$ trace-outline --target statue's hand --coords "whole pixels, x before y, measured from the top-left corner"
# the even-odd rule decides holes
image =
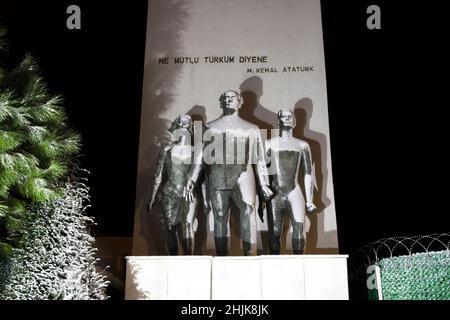
[[[209,213],[211,209],[211,207],[209,203],[210,202],[206,200],[208,199],[204,199],[203,202],[204,209],[206,213]]]
[[[311,202],[307,202],[309,203],[306,203],[307,212],[310,214],[311,214],[317,210],[316,206]]]
[[[264,210],[266,206],[266,203],[264,202],[260,202],[262,203],[259,203],[258,211],[258,215],[262,223],[264,223]]]
[[[261,185],[261,190],[262,196],[264,201],[269,201],[273,196],[274,195],[272,191],[268,186],[264,185],[262,187]]]
[[[195,185],[193,181],[189,179],[186,185],[183,190],[183,196],[186,201],[191,202],[194,200],[194,196],[193,194]]]

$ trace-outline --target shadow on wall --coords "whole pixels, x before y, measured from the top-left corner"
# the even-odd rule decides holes
[[[139,155],[140,167],[137,179],[137,189],[135,231],[135,239],[133,254],[165,255],[167,251],[165,247],[166,234],[159,205],[155,205],[150,215],[147,210],[146,204],[151,194],[153,172],[159,155],[160,148],[169,143],[170,137],[168,130],[172,119],[162,119],[161,114],[165,113],[173,100],[175,84],[178,80],[180,65],[173,64],[163,65],[158,64],[158,54],[170,52],[174,56],[180,54],[181,47],[180,40],[180,35],[189,17],[187,13],[190,1],[182,1],[169,0],[165,1],[149,1],[149,7],[146,56],[146,61],[144,73],[144,80],[141,123],[141,133],[140,152],[145,155]],[[137,243],[136,236],[146,242],[148,247],[147,252],[142,252],[141,243]]]
[[[317,213],[308,216],[311,226],[308,234],[306,252],[313,252],[318,253],[321,249],[317,248],[318,237],[326,239],[328,233],[335,235],[337,231],[325,232],[323,229],[319,231],[319,228],[324,228],[324,210],[331,204],[331,200],[327,196],[327,186],[329,175],[327,165],[328,146],[326,136],[320,132],[314,131],[308,126],[313,113],[313,104],[311,98],[303,98],[296,103],[294,107],[294,112],[297,120],[297,124],[293,131],[294,136],[308,142],[311,149],[312,158],[315,165],[315,171],[317,187],[314,192],[314,201],[317,207]]]

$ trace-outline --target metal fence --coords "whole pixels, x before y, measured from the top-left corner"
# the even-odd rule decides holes
[[[367,278],[368,267],[374,265],[380,268],[379,286],[381,286],[378,296],[382,293],[383,299],[408,300],[418,299],[423,300],[450,300],[450,233],[419,236],[384,238],[364,246],[349,257],[349,281],[361,281]]]

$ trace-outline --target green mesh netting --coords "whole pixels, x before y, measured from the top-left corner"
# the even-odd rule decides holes
[[[388,300],[450,300],[450,250],[436,252],[418,253],[412,255],[387,258],[380,260],[379,265],[381,269],[381,280],[383,299]]]

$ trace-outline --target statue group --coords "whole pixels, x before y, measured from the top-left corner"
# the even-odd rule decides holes
[[[307,142],[293,137],[293,131],[296,121],[294,112],[290,110],[279,110],[276,121],[279,128],[279,136],[263,141],[260,129],[255,125],[241,118],[238,113],[243,103],[241,94],[233,90],[227,90],[219,98],[222,114],[219,118],[208,123],[201,142],[195,141],[200,147],[192,145],[193,121],[189,115],[178,116],[173,122],[169,130],[174,142],[161,148],[153,179],[153,187],[148,206],[150,212],[160,192],[162,212],[167,232],[167,247],[170,255],[178,255],[178,230],[180,228],[184,255],[193,254],[194,240],[194,222],[198,204],[200,200],[206,211],[212,211],[214,219],[214,238],[216,253],[219,257],[229,255],[228,240],[228,231],[231,203],[239,210],[240,233],[244,255],[256,255],[257,243],[257,196],[260,207],[265,206],[267,210],[268,224],[270,237],[269,250],[271,254],[280,254],[280,240],[285,213],[289,214],[293,231],[292,236],[293,254],[303,254],[305,246],[305,212],[312,213],[316,208],[313,202],[314,183],[310,148]],[[303,188],[298,184],[300,173],[302,176]]]

